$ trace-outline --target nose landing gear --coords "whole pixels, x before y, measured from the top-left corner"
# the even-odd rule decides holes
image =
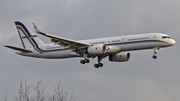
[[[154,53],[153,57],[152,55],[153,59],[157,59],[156,53],[157,55],[157,50],[161,49],[157,47],[155,48],[154,49]]]
[[[153,55],[153,59],[156,59],[158,57],[155,55]]]

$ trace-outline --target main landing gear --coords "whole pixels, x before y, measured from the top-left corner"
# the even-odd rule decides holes
[[[98,58],[98,64],[94,64],[95,69],[96,68],[103,67],[103,64],[99,62],[101,62],[101,60],[105,57],[101,56],[96,57]],[[91,62],[88,60],[90,59],[87,59],[88,54],[85,53],[85,50],[83,53],[84,60],[81,60],[80,63],[83,64]]]
[[[85,60],[81,60],[80,63],[83,64],[91,62],[88,60],[90,59],[83,59]]]
[[[101,59],[102,58],[98,58],[98,64],[94,64],[95,69],[96,68],[103,67],[103,63],[100,63]],[[85,60],[81,60],[80,63],[83,64],[89,63],[91,61],[88,59],[83,59]],[[98,55],[98,57],[99,57],[99,56]]]
[[[157,55],[157,50],[161,49],[157,47],[155,48],[154,49],[154,53],[153,57],[152,55],[153,59],[157,59],[156,53]]]
[[[103,67],[103,64],[101,63],[97,63],[99,64],[94,64],[95,69],[96,68]]]
[[[94,64],[95,69],[96,68],[103,67],[103,65],[104,64],[100,63],[103,58],[102,56],[98,56],[98,64]]]
[[[81,60],[80,63],[82,64],[89,63],[90,62],[88,58],[87,60],[87,55],[89,54],[85,54],[85,51],[83,52],[84,60]]]
[[[94,64],[95,69],[96,68],[103,67],[103,63],[100,63],[100,61],[104,58],[102,56],[98,56],[98,63],[96,64]],[[85,58],[85,59],[80,61],[81,64],[89,63],[90,61],[90,60]]]

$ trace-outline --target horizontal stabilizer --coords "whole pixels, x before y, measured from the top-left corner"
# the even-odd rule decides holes
[[[3,46],[11,49],[20,51],[25,52],[29,52],[27,53],[32,52],[34,51],[26,49],[13,46],[7,45],[5,45]]]

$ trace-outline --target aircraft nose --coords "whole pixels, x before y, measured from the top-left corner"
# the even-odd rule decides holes
[[[176,43],[175,40],[172,39],[170,42],[171,45],[174,45]]]

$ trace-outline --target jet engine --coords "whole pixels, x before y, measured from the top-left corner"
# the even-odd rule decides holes
[[[124,62],[129,60],[130,58],[130,53],[128,52],[120,52],[122,53],[118,53],[114,55],[110,55],[109,57],[109,61],[118,62]]]
[[[88,47],[87,52],[88,54],[97,55],[101,55],[105,53],[106,53],[106,46],[102,44],[97,44],[99,45],[96,45]]]

